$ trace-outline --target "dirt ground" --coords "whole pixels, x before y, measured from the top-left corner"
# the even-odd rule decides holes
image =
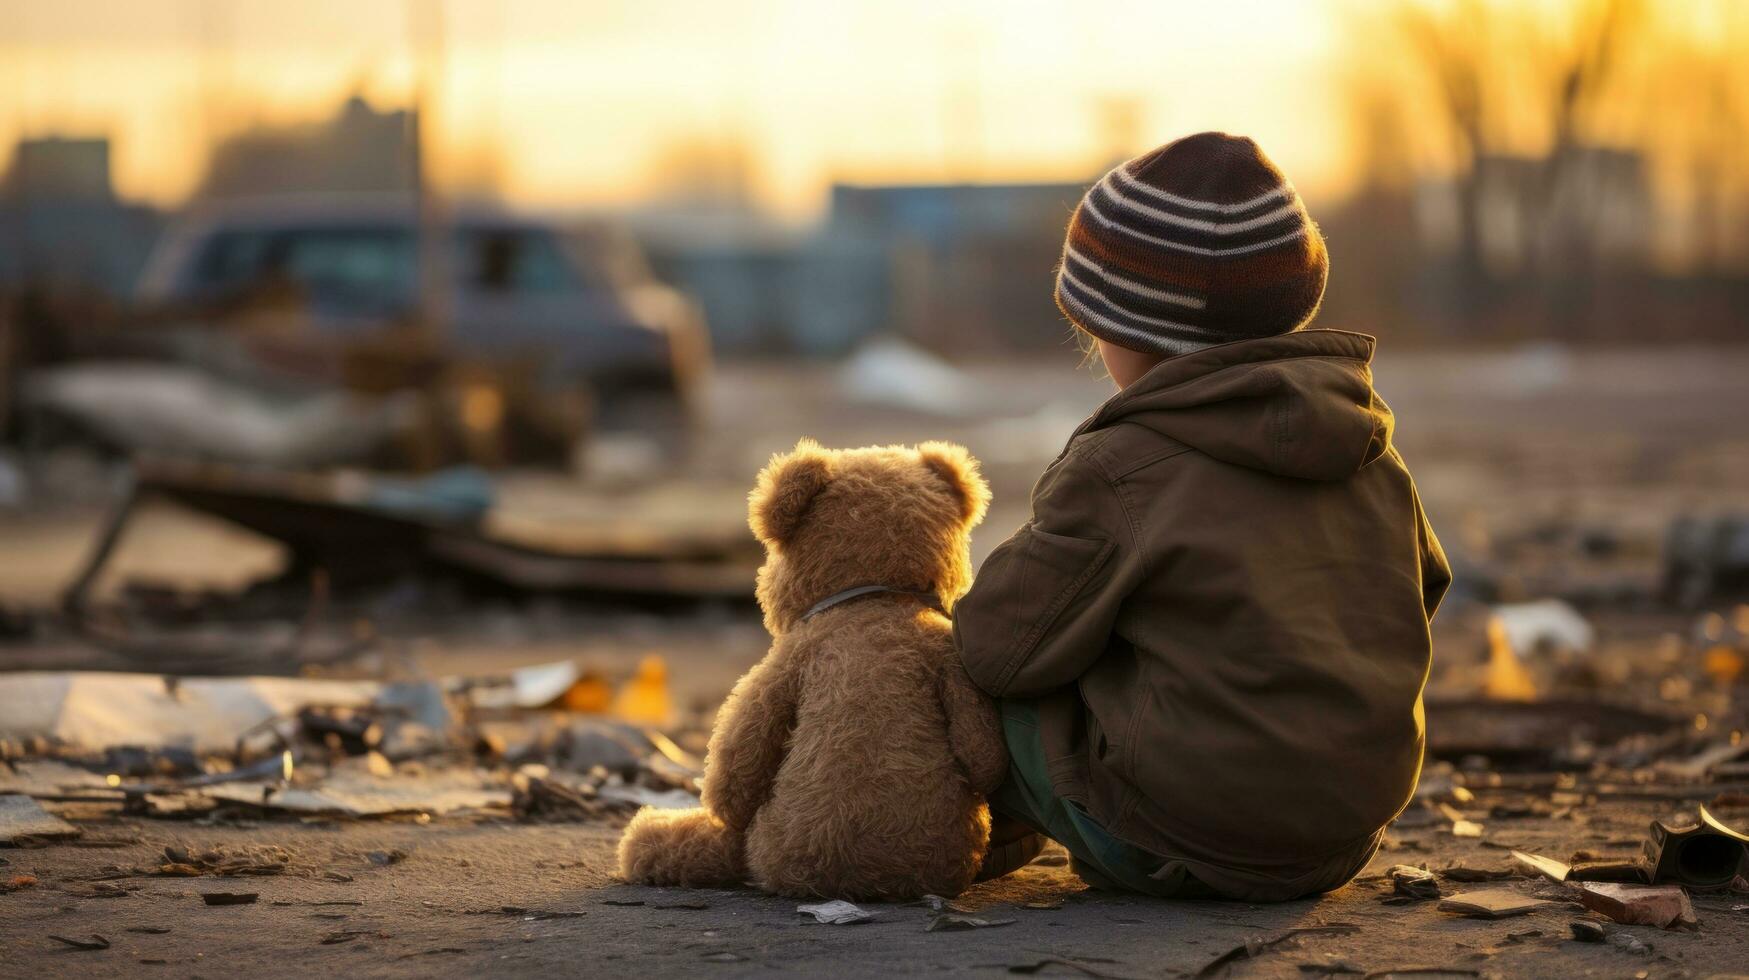
[[[1695,896],[1699,933],[1619,926],[1654,949],[1648,954],[1569,940],[1568,923],[1579,914],[1555,887],[1526,878],[1443,885],[1446,893],[1501,886],[1555,900],[1529,915],[1495,922],[1458,918],[1428,903],[1382,905],[1390,884],[1368,879],[1396,863],[1507,870],[1512,846],[1564,860],[1579,849],[1629,857],[1652,818],[1670,817],[1691,800],[1591,800],[1569,817],[1488,818],[1483,839],[1455,839],[1439,825],[1401,825],[1362,880],[1323,898],[1278,906],[1160,901],[1088,892],[1056,856],[958,900],[980,916],[1012,925],[928,933],[929,909],[877,905],[872,923],[822,926],[795,913],[796,901],[743,893],[633,889],[610,879],[617,823],[521,824],[505,818],[416,821],[267,821],[245,827],[117,817],[112,811],[75,810],[85,842],[0,851],[0,882],[32,875],[37,884],[0,896],[0,977],[229,974],[743,976],[778,970],[806,975],[881,976],[943,972],[1142,977],[1189,976],[1231,948],[1298,928],[1325,927],[1233,963],[1233,975],[1310,976],[1350,966],[1364,972],[1440,967],[1456,975],[1650,977],[1749,975],[1749,895]],[[1606,528],[1618,541],[1609,573],[1646,592],[1656,577],[1659,540],[1671,516],[1749,506],[1749,349],[1576,353],[1540,349],[1505,353],[1407,354],[1381,359],[1377,383],[1398,414],[1398,439],[1453,555],[1480,567],[1550,520]],[[1106,393],[1102,381],[1061,364],[971,368],[975,397],[945,414],[846,399],[833,368],[726,366],[712,384],[712,430],[681,480],[690,496],[670,506],[689,520],[739,523],[750,476],[766,456],[809,434],[833,445],[958,438],[984,459],[998,502],[973,549],[983,555],[1024,518],[1026,489],[1074,426]],[[766,640],[750,610],[710,608],[673,614],[532,604],[460,610],[442,618],[390,623],[387,662],[397,676],[492,672],[566,657],[620,678],[651,651],[666,657],[677,703],[709,706],[763,650]],[[134,576],[209,584],[241,581],[274,565],[272,547],[183,512],[153,512],[121,550],[110,584]],[[67,583],[95,531],[102,508],[51,501],[0,516],[0,605],[48,604]],[[245,848],[273,844],[292,855],[285,874],[229,878],[112,877],[102,869],[150,864],[165,846]],[[652,499],[644,489],[595,488],[584,506],[555,478],[522,474],[506,482],[506,495],[561,516],[613,520],[614,500]],[[1638,656],[1693,615],[1637,608],[1593,609],[1618,655]],[[1470,676],[1447,668],[1477,660],[1478,611],[1456,597],[1436,630],[1436,684]],[[126,668],[114,655],[82,644],[0,645],[0,669]],[[1539,598],[1542,584],[1581,574],[1558,563],[1513,569],[1506,598]],[[259,892],[254,905],[205,906],[201,892]],[[76,951],[48,937],[86,938],[105,936],[109,949]],[[368,855],[397,851],[405,858],[378,865]],[[1719,812],[1749,826],[1749,809]]]
[[[1087,891],[1054,851],[1014,876],[974,888],[957,902],[985,921],[1013,920],[1012,924],[965,931],[926,932],[932,912],[919,906],[869,904],[875,920],[857,925],[821,925],[795,912],[797,902],[748,892],[663,890],[616,885],[608,874],[616,826],[468,822],[263,824],[246,828],[200,828],[140,820],[87,824],[87,839],[138,842],[112,848],[58,846],[5,853],[7,875],[33,874],[43,883],[0,899],[0,974],[6,977],[200,975],[537,976],[752,976],[772,971],[851,977],[942,973],[1024,973],[1136,977],[1189,976],[1233,947],[1313,925],[1338,929],[1289,941],[1235,964],[1233,976],[1303,977],[1343,963],[1368,973],[1440,966],[1460,975],[1524,977],[1714,977],[1749,969],[1749,895],[1695,896],[1701,932],[1618,926],[1653,949],[1648,953],[1572,941],[1567,924],[1583,911],[1563,902],[1558,886],[1522,879],[1445,886],[1447,893],[1502,886],[1556,900],[1527,915],[1494,922],[1436,911],[1436,903],[1381,905],[1389,885],[1367,879],[1395,863],[1507,870],[1509,843],[1560,856],[1634,836],[1659,809],[1645,805],[1603,804],[1582,823],[1534,818],[1492,821],[1486,840],[1459,840],[1435,829],[1401,830],[1360,881],[1322,898],[1274,906],[1159,900]],[[124,897],[84,897],[107,866],[152,862],[164,847],[257,847],[283,846],[293,857],[287,873],[265,877],[107,879]],[[208,907],[199,896],[206,892],[257,892],[255,904]],[[73,951],[49,936],[88,940],[94,933],[110,941],[105,951]],[[399,850],[407,856],[390,865],[375,865],[367,854]]]

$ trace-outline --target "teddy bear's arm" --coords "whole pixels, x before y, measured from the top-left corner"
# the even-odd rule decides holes
[[[796,659],[788,653],[781,640],[761,662],[739,680],[719,712],[708,748],[701,794],[703,804],[728,826],[744,831],[769,796],[795,720],[799,678]]]
[[[987,796],[1000,785],[1006,775],[1009,763],[999,715],[995,702],[975,686],[956,654],[944,659],[938,680],[938,691],[947,721],[950,747],[973,789]]]

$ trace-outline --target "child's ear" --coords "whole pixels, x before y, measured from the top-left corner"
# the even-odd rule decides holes
[[[924,442],[917,447],[925,467],[942,480],[959,505],[962,519],[968,528],[982,521],[991,497],[987,483],[981,476],[976,459],[962,446],[949,442]]]
[[[812,439],[802,439],[791,453],[776,455],[760,474],[750,497],[749,523],[756,537],[764,543],[782,546],[792,537],[818,494],[831,480],[830,453]]]

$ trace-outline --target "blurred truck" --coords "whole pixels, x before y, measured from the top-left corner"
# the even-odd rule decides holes
[[[565,462],[591,433],[635,434],[672,453],[682,450],[709,356],[707,334],[694,302],[643,274],[628,245],[601,230],[568,234],[552,223],[473,204],[434,214],[406,195],[312,195],[201,206],[174,222],[149,257],[133,308],[115,315],[58,311],[52,337],[35,345],[20,386],[20,422],[39,442],[72,431],[123,450],[286,465],[372,464],[424,468],[462,461],[493,465]]]

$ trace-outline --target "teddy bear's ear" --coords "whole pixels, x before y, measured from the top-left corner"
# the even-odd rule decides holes
[[[749,523],[757,538],[768,544],[782,545],[791,538],[818,494],[831,480],[830,453],[813,440],[803,439],[791,453],[775,455],[760,475],[750,497]]]
[[[991,497],[989,488],[979,471],[978,463],[963,446],[945,442],[927,442],[918,445],[918,451],[925,466],[943,481],[958,503],[963,521],[969,527],[974,526],[983,518]]]

